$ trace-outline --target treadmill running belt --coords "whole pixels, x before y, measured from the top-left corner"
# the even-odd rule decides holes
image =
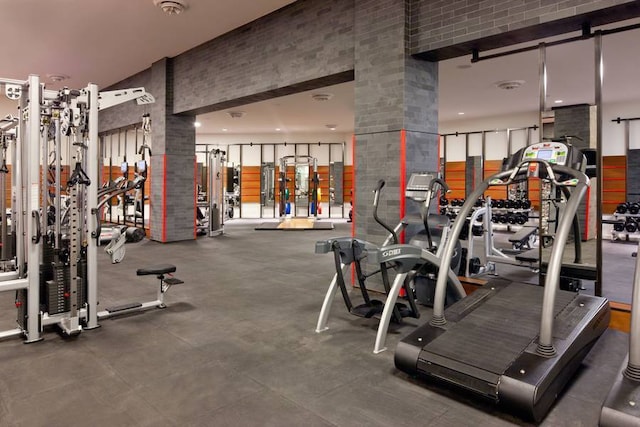
[[[538,335],[544,287],[516,284],[506,287],[458,322],[449,328],[448,332],[435,339],[424,347],[425,351],[497,374],[501,375]],[[556,298],[555,317],[572,300],[579,294],[569,292],[559,291]]]

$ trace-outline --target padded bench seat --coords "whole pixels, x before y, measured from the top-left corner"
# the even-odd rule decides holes
[[[176,266],[169,264],[162,264],[144,268],[139,269],[135,272],[138,276],[147,275],[159,275],[163,274],[172,273],[176,271]]]

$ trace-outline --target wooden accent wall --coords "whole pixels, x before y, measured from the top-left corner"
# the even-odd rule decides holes
[[[536,210],[540,210],[540,188],[541,182],[539,178],[529,178],[528,183],[528,197],[532,204],[532,209]]]
[[[502,160],[484,160],[483,179],[485,179],[492,175],[496,174],[501,170],[502,166]],[[493,199],[507,199],[507,190],[506,186],[496,186],[494,187],[490,187],[486,192],[485,190],[484,197],[489,196]]]
[[[260,203],[261,187],[260,189],[261,179],[261,166],[241,166],[240,186],[241,202],[244,203]]]
[[[344,165],[343,181],[343,185],[344,203],[351,203],[352,199],[353,181],[354,181],[353,172],[353,165]]]
[[[451,190],[447,195],[448,199],[465,199],[466,163],[464,160],[459,162],[447,162],[445,166],[445,181]]]
[[[602,164],[603,205],[602,210],[603,214],[613,214],[618,204],[626,201],[626,187],[627,157],[623,155],[618,156],[603,156],[603,166]]]

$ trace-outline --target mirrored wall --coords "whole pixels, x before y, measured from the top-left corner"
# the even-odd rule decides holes
[[[233,218],[271,218],[292,217],[347,218],[350,209],[352,178],[352,168],[345,152],[345,143],[282,143],[274,144],[233,144],[224,146],[206,145],[197,145],[198,169],[203,177],[206,176],[206,151],[213,149],[223,149],[226,153],[227,176],[234,181],[235,187],[232,195],[228,195],[226,202],[232,204],[234,211]],[[202,193],[206,195],[206,187]]]
[[[545,138],[568,138],[569,143],[586,151],[589,162],[599,167],[590,169],[591,187],[580,212],[580,234],[577,238],[582,246],[582,262],[592,270],[586,276],[601,275],[595,280],[584,279],[576,285],[583,292],[600,294],[616,302],[630,303],[634,263],[631,253],[636,252],[640,238],[640,164],[640,87],[637,83],[637,71],[640,67],[638,44],[640,33],[637,21],[629,21],[595,29],[587,36],[574,33],[480,54],[481,60],[474,63],[462,58],[440,65],[441,86],[440,153],[445,178],[453,190],[450,198],[464,198],[480,177],[485,177],[498,170],[501,159],[521,147]],[[529,195],[537,211],[543,198],[556,211],[561,212],[563,203],[556,193],[544,196],[529,181]],[[601,74],[603,81],[599,98],[597,81]],[[447,93],[448,81],[456,85]],[[600,51],[602,55],[602,68],[598,60]],[[508,90],[498,90],[502,84]]]

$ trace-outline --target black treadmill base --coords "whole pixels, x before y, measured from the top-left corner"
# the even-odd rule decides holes
[[[425,325],[418,328],[399,343],[395,355],[395,367],[409,374],[429,381],[444,382],[454,390],[466,390],[485,400],[497,402],[505,411],[526,419],[538,421],[544,418],[557,397],[602,333],[606,330],[609,320],[609,305],[606,299],[565,292],[559,292],[555,312],[554,345],[557,352],[556,356],[549,358],[536,354],[539,312],[534,303],[541,296],[545,288],[518,284],[507,286],[496,284],[471,295],[445,311],[448,322],[444,328]],[[511,318],[521,311],[521,319]],[[507,318],[489,315],[499,313]]]
[[[625,427],[640,426],[640,383],[629,379],[622,375],[625,370],[629,359],[625,358],[614,383],[602,408],[601,412],[599,425],[602,427]]]

